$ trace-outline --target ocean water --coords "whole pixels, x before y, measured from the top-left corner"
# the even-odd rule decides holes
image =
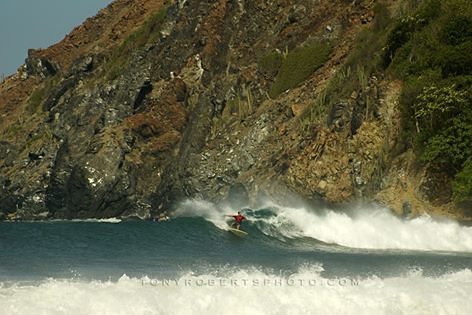
[[[422,216],[411,220],[402,220],[379,208],[358,208],[340,212],[327,209],[289,208],[269,203],[262,207],[243,211],[249,220],[241,227],[250,234],[243,239],[229,233],[225,214],[231,213],[231,209],[221,209],[210,203],[199,201],[185,202],[168,222],[121,221],[117,219],[101,220],[0,223],[0,314],[382,314],[472,314],[472,227],[463,226],[453,221]]]

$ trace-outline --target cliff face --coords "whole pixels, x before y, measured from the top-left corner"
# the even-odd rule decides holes
[[[31,50],[24,66],[0,85],[0,209],[6,218],[71,218],[129,216],[147,217],[172,206],[184,198],[201,198],[214,201],[256,199],[265,196],[282,201],[294,194],[313,200],[342,203],[365,198],[383,203],[397,211],[449,211],[451,216],[462,217],[468,214],[452,208],[447,196],[442,200],[427,197],[419,188],[429,175],[415,163],[414,153],[401,147],[399,100],[402,83],[376,71],[357,71],[359,84],[352,86],[347,96],[332,92],[357,69],[346,67],[357,45],[363,44],[358,34],[373,27],[383,27],[377,16],[380,12],[372,1],[225,1],[196,1],[118,0],[73,31],[61,42],[44,50]],[[399,12],[399,3],[392,1],[381,4],[393,15]]]

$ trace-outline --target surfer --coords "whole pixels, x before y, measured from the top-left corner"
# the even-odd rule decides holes
[[[233,217],[235,221],[231,226],[239,230],[242,222],[243,220],[247,220],[246,217],[243,216],[239,210],[237,214],[238,215],[226,215],[229,217]]]

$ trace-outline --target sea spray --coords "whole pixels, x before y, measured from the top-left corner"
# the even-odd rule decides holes
[[[176,217],[202,217],[211,222],[216,226],[222,229],[226,229],[229,227],[226,221],[226,215],[234,213],[235,209],[231,209],[226,206],[218,206],[210,202],[202,200],[187,200],[182,202],[177,209],[173,214]]]
[[[386,209],[380,208],[348,209],[352,211],[340,212],[327,210],[319,212],[304,208],[276,208],[277,222],[286,222],[291,228],[282,230],[288,237],[301,236],[310,237],[326,243],[332,243],[348,247],[370,249],[398,249],[472,252],[472,227],[462,226],[456,222],[444,219],[438,220],[427,215],[423,215],[409,220],[398,218]]]
[[[91,281],[87,282],[50,279],[35,285],[15,285],[7,287],[0,287],[0,308],[3,314],[172,314],[234,314],[236,309],[239,314],[416,314],[469,314],[472,310],[472,300],[468,297],[472,291],[472,272],[468,269],[435,277],[425,277],[418,273],[408,274],[402,277],[382,278],[374,276],[362,279],[348,278],[324,278],[319,265],[301,267],[296,273],[288,275],[264,272],[254,269],[228,270],[226,275],[184,273],[178,278],[172,280],[158,279],[146,277],[134,278],[123,275],[117,282],[107,281]]]
[[[472,252],[472,227],[463,226],[453,220],[443,219],[435,219],[426,214],[412,219],[403,219],[396,216],[386,209],[379,207],[366,207],[348,208],[344,212],[327,209],[311,209],[307,207],[283,207],[273,203],[268,203],[259,209],[248,210],[244,212],[248,219],[249,223],[256,227],[265,234],[279,239],[290,238],[288,239],[307,237],[326,243],[335,244],[347,247],[365,249],[395,249],[433,251]],[[188,200],[178,209],[177,214],[183,216],[200,216],[211,222],[221,229],[228,229],[224,217],[231,209],[223,209],[209,202]]]
[[[249,218],[242,226],[250,234],[243,240],[217,226],[226,227],[224,215],[235,209],[222,209],[209,203],[189,201],[188,209],[178,211],[169,222],[125,221],[115,224],[100,222],[0,222],[0,314],[235,314],[325,314],[471,314],[472,270],[471,252],[464,249],[470,230],[451,221],[440,221],[427,217],[406,221],[398,219],[383,209],[346,209],[347,213],[298,207],[287,208],[270,205],[257,209],[245,209],[244,214]],[[422,251],[403,250],[409,243],[400,243],[400,249],[386,250],[392,242],[390,238],[402,230],[411,235],[414,228],[424,231],[416,239]],[[442,246],[448,251],[425,251],[428,232],[433,227],[437,228],[431,239],[449,234],[453,241]],[[323,224],[329,227],[341,226],[347,231],[323,230]],[[375,249],[349,248],[349,244],[370,246]],[[379,242],[374,236],[382,233],[388,236]],[[320,242],[330,238],[335,245]]]

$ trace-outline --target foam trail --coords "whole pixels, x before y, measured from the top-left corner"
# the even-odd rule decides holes
[[[398,249],[451,251],[472,252],[472,227],[462,226],[454,221],[444,219],[439,221],[425,215],[409,220],[403,220],[395,216],[385,209],[380,208],[359,210],[351,209],[354,215],[341,212],[327,211],[321,214],[302,207],[298,208],[277,207],[276,205],[271,205],[275,210],[276,216],[264,221],[269,225],[260,229],[267,234],[274,225],[285,237],[311,237],[329,243],[333,243],[349,247],[369,249]]]
[[[100,219],[96,218],[82,219],[73,219],[69,220],[61,219],[55,219],[43,221],[33,221],[36,222],[55,222],[62,223],[60,222],[68,223],[73,222],[84,223],[82,222],[91,223],[109,223],[114,224],[123,222],[122,221],[122,220],[118,218],[113,217],[111,218],[104,218]]]
[[[320,276],[320,266],[306,266],[294,274],[284,276],[252,270],[227,271],[224,277],[212,274],[196,275],[189,273],[173,280],[121,277],[118,282],[80,282],[68,280],[50,280],[38,285],[26,285],[0,286],[0,308],[3,314],[102,314],[234,314],[236,309],[238,314],[389,314],[470,314],[472,310],[472,300],[469,295],[472,290],[472,272],[467,269],[437,277],[424,277],[419,271],[400,277],[382,279],[375,277],[364,279],[327,279]]]

